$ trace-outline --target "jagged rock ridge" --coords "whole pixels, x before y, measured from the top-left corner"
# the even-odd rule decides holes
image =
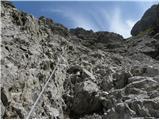
[[[81,28],[69,30],[62,25],[56,23],[52,20],[44,17],[36,18],[28,14],[18,10],[9,2],[4,2],[3,0],[1,13],[2,19],[2,42],[1,46],[2,50],[1,68],[2,68],[1,106],[2,110],[1,115],[2,118],[26,118],[33,104],[37,98],[47,79],[56,65],[58,66],[42,96],[30,118],[111,118],[159,118],[159,78],[158,74],[159,72],[158,63],[159,55],[158,46],[159,42],[158,38],[159,32],[154,35],[144,35],[132,37],[126,40],[120,35],[108,32],[99,32],[87,31]]]

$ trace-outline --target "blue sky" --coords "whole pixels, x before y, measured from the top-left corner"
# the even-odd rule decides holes
[[[118,33],[124,36],[125,38],[130,36],[130,31],[134,24],[141,18],[145,11],[153,5],[159,3],[155,0],[153,0],[148,1],[140,1],[142,2],[136,1],[13,1],[13,4],[19,9],[29,13],[35,16],[36,17],[45,16],[53,19],[53,21],[60,23],[69,28],[82,27],[85,29],[89,30],[91,29],[95,31],[108,31]]]

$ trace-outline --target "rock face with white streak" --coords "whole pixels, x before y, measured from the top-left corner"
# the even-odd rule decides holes
[[[85,118],[96,119],[109,118],[113,119],[144,118],[159,118],[159,70],[158,66],[159,54],[159,47],[158,32],[153,35],[146,34],[135,36],[125,40],[121,35],[115,33],[105,32],[96,32],[84,30],[83,28],[79,28],[68,30],[67,28],[51,19],[44,17],[37,18],[24,12],[17,10],[15,6],[10,2],[3,1],[1,7],[2,34],[1,49],[1,90],[1,118],[10,119],[26,118],[34,103],[38,97],[47,80],[55,66],[58,65],[51,79],[34,110],[30,117],[31,118],[51,119],[54,118]],[[148,14],[144,14],[145,18]]]

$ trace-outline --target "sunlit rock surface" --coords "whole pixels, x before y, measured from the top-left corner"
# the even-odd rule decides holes
[[[2,29],[1,56],[2,54],[1,65],[1,117],[13,119],[16,118],[26,118],[33,105],[45,84],[53,69],[57,66],[55,72],[30,117],[31,118],[91,118],[89,119],[104,118],[124,119],[133,118],[159,118],[159,74],[158,62],[159,58],[159,47],[158,32],[154,35],[142,35],[129,38],[124,40],[122,36],[115,33],[105,32],[99,32],[87,31],[81,28],[69,30],[61,24],[56,23],[52,20],[43,16],[37,19],[33,16],[18,10],[9,2],[2,2],[2,9],[1,13]]]

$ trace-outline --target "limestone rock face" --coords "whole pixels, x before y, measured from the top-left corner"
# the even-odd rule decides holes
[[[53,74],[34,110],[31,114],[30,118],[52,119],[65,118],[75,118],[106,119],[113,118],[117,119],[142,118],[159,118],[159,67],[159,51],[158,32],[154,35],[147,35],[135,36],[124,40],[122,36],[115,33],[107,32],[93,32],[92,30],[88,31],[80,28],[69,30],[62,25],[57,23],[53,20],[43,16],[37,19],[33,16],[19,10],[10,2],[2,1],[1,19],[2,23],[1,60],[1,99],[0,103],[1,107],[1,118],[12,119],[22,119],[27,117],[33,105],[37,99],[45,84],[54,69],[55,69]],[[155,9],[155,5],[150,9]],[[148,16],[149,13],[143,16]]]
[[[131,31],[131,33],[134,37],[135,36],[141,33],[141,32],[145,32],[151,35],[153,35],[157,33],[158,33],[159,29],[159,5],[154,5],[146,11],[141,19],[141,20],[138,21],[134,26]]]
[[[98,86],[94,83],[90,81],[85,81],[85,82],[77,84],[76,86],[75,84],[75,91],[74,95],[75,94],[73,99],[72,112],[76,113],[74,114],[79,114],[79,115],[87,113],[92,113],[90,112],[98,111],[101,107],[101,105],[99,101],[98,97],[96,97],[96,95],[98,91]]]
[[[74,29],[71,29],[70,31],[74,36],[75,34],[78,38],[82,39],[81,42],[83,45],[88,47],[96,49],[99,48],[99,49],[103,48],[103,50],[108,49],[115,49],[123,46],[122,39],[123,41],[123,37],[120,35],[115,33],[107,32],[94,32],[91,30],[85,30],[82,28],[78,28]],[[114,44],[113,42],[114,40]]]
[[[136,53],[135,52],[138,54],[141,54],[142,53],[153,58],[157,60],[159,59],[159,40],[153,38],[149,36],[146,35],[142,37],[132,38],[131,37],[130,42],[128,42],[128,53],[126,53],[131,55]]]

